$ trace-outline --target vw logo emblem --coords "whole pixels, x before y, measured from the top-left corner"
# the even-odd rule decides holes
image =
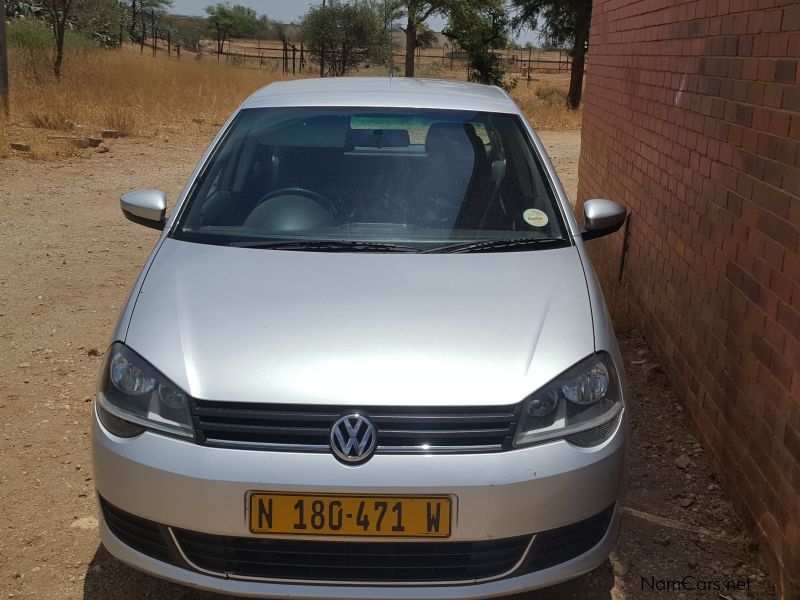
[[[335,456],[343,462],[353,464],[367,460],[373,454],[377,441],[377,431],[369,419],[359,413],[353,413],[341,417],[332,425],[330,435],[330,446]]]

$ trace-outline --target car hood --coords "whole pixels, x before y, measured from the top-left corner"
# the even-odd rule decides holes
[[[497,405],[517,402],[595,350],[592,317],[584,274],[576,248],[496,253],[426,254],[335,253],[234,248],[183,242],[167,238],[161,246],[138,293],[125,342],[189,394],[199,399],[250,402],[374,405]]]

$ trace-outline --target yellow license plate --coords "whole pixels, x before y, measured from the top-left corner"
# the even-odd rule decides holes
[[[451,524],[451,498],[442,496],[428,497],[291,495],[264,492],[251,492],[249,499],[249,526],[252,533],[340,536],[387,537],[415,537],[422,538],[449,537]]]

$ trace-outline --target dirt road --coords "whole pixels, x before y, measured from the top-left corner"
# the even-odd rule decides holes
[[[87,151],[84,157],[52,162],[30,162],[17,157],[0,161],[0,487],[0,598],[205,598],[217,598],[165,583],[131,570],[110,557],[99,545],[89,447],[90,399],[116,315],[158,234],[124,220],[117,205],[120,192],[143,186],[162,188],[174,199],[211,135],[205,137],[117,141],[107,155]],[[640,336],[628,335],[622,338],[633,395],[627,507],[620,541],[611,561],[584,577],[548,591],[526,595],[526,599],[771,598],[762,569],[701,452],[684,426],[680,407]],[[544,133],[573,200],[580,138],[576,132]],[[677,590],[665,595],[661,581],[682,580],[691,584],[706,581],[724,586],[718,591]],[[747,590],[732,591],[725,582],[748,586]]]

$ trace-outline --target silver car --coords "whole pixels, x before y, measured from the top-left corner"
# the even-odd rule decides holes
[[[379,78],[281,81],[251,95],[223,126],[166,219],[166,196],[156,190],[137,190],[121,197],[127,218],[163,231],[121,313],[94,402],[93,456],[103,544],[114,556],[141,571],[188,586],[251,597],[355,598],[484,598],[548,586],[586,573],[605,561],[618,533],[626,424],[622,365],[609,316],[582,241],[618,230],[625,217],[625,208],[606,200],[587,200],[580,228],[541,143],[516,104],[499,88],[454,82]]]

